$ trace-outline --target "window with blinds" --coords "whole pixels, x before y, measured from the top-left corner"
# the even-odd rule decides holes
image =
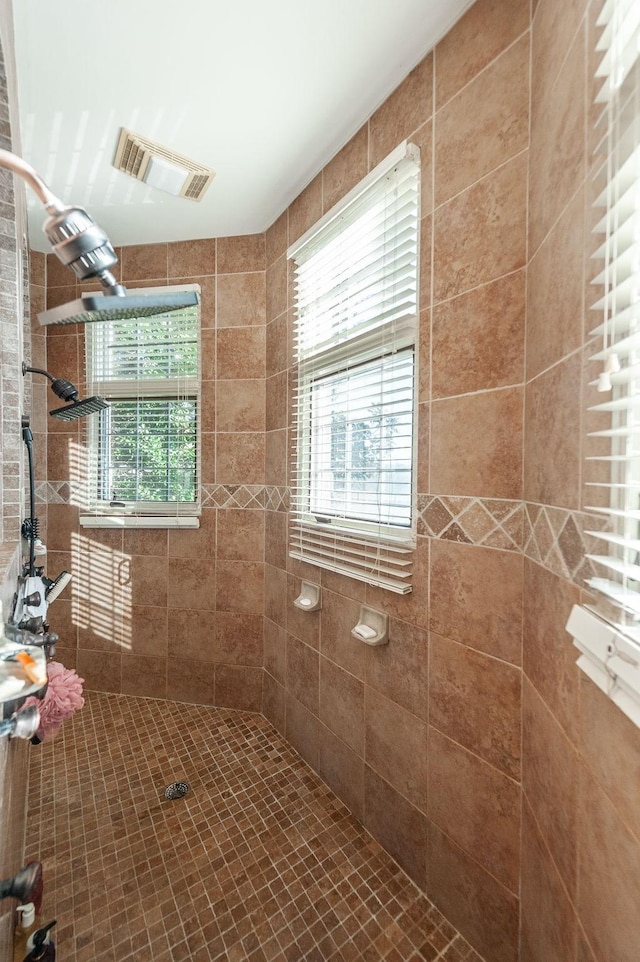
[[[199,509],[199,399],[200,391],[199,330],[199,310],[198,306],[161,315],[125,320],[97,322],[86,327],[86,351],[87,377],[91,392],[103,396],[110,405],[88,424],[91,465],[92,507],[99,513],[135,512],[144,515],[165,515],[196,514]]]
[[[606,529],[589,532],[602,547],[589,556],[596,573],[587,583],[597,600],[595,611],[604,621],[590,621],[588,612],[575,608],[568,626],[582,652],[579,665],[640,725],[640,3],[636,0],[606,0],[597,24],[599,60],[596,76],[600,81],[597,103],[603,106],[597,121],[598,143],[594,170],[596,206],[600,216],[595,230],[601,242],[594,255],[602,267],[594,282],[602,293],[593,307],[602,320],[593,332],[600,346],[594,358],[601,368],[596,386],[603,399],[590,407],[591,416],[605,422],[589,434],[600,451],[591,460],[591,477],[596,471],[598,478],[589,482],[594,495],[591,510],[607,518]]]
[[[419,151],[412,145],[403,144],[287,252],[295,265],[295,341],[297,376],[294,416],[295,444],[290,556],[402,594],[411,591],[412,550],[415,546],[415,476],[416,366],[415,350],[418,310],[419,222]]]

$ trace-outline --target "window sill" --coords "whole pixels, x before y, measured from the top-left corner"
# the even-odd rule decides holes
[[[174,528],[197,529],[201,525],[198,516],[145,516],[123,515],[80,515],[79,522],[82,528]]]
[[[573,637],[575,646],[582,652],[577,663],[581,670],[640,728],[640,646],[590,610],[574,604],[565,629]]]

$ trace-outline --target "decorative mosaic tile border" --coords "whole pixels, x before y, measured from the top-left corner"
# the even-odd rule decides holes
[[[201,486],[201,499],[203,507],[264,509],[276,511],[289,511],[289,489],[283,486],[213,484]],[[86,486],[83,482],[52,481],[36,483],[36,501],[43,504],[74,504],[82,507],[88,504]]]
[[[420,494],[418,498],[418,534],[422,536],[499,549],[521,554],[560,576],[582,586],[585,580],[596,573],[586,555],[597,552],[597,540],[588,532],[606,529],[606,519],[593,514],[515,500],[444,496]],[[290,503],[290,490],[284,486],[213,484],[201,486],[202,506],[223,509],[262,509],[287,513]],[[42,503],[83,505],[87,502],[84,484],[64,481],[39,483],[36,488],[37,500]]]

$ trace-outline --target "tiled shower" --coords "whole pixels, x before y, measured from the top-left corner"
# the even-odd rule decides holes
[[[57,658],[83,675],[91,691],[262,713],[487,962],[632,962],[637,955],[640,884],[640,741],[636,728],[575,668],[576,653],[563,627],[572,604],[580,599],[586,567],[583,419],[590,244],[589,171],[594,23],[598,5],[587,0],[479,0],[263,235],[130,247],[120,250],[121,278],[130,288],[196,282],[202,287],[202,517],[199,531],[94,531],[77,526],[83,459],[82,421],[66,425],[45,417],[44,387],[33,395],[38,477],[51,570],[73,570],[73,585],[52,607],[51,620],[62,639]],[[287,558],[293,298],[287,248],[405,138],[421,149],[420,356],[418,474],[419,523],[413,592],[403,598]],[[84,378],[83,330],[60,327],[33,336],[33,355],[81,386]],[[78,293],[53,258],[31,254],[31,305],[65,303]],[[390,614],[390,644],[378,650],[359,646],[350,635],[363,600]],[[323,585],[323,610],[302,613],[292,605],[303,578]]]

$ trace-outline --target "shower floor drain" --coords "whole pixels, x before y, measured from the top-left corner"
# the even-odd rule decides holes
[[[184,797],[189,790],[189,784],[183,781],[178,781],[167,786],[164,793],[165,797],[170,800],[175,800]]]

